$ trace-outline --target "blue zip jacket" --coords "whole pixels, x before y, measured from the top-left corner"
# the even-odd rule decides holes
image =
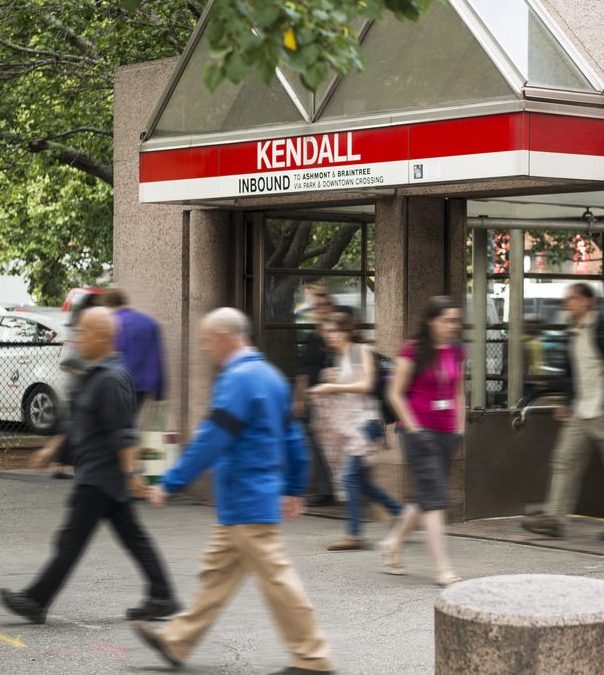
[[[200,423],[194,437],[178,461],[162,478],[162,484],[167,493],[179,492],[209,468],[214,468],[214,490],[219,524],[226,525],[265,523],[278,523],[281,519],[281,495],[300,496],[306,486],[308,462],[306,446],[300,423],[290,417],[291,398],[289,385],[280,372],[266,361],[263,355],[253,349],[236,355],[221,371],[216,381],[208,417]]]

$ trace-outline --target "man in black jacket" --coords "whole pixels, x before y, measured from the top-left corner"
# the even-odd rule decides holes
[[[551,458],[551,481],[545,514],[526,517],[522,522],[523,529],[550,537],[564,537],[565,517],[575,509],[582,480],[593,446],[597,446],[604,462],[604,318],[597,311],[595,293],[590,285],[583,283],[575,283],[568,288],[564,304],[571,317],[573,325],[569,332],[566,357],[566,372],[563,387],[567,396],[567,405],[558,410],[556,416],[564,425]]]
[[[56,539],[54,555],[35,581],[22,592],[1,591],[0,598],[6,608],[34,623],[45,623],[48,608],[72,571],[99,523],[104,519],[110,522],[120,541],[137,563],[148,580],[148,599],[139,607],[128,610],[128,619],[158,618],[172,614],[179,609],[161,562],[149,537],[137,521],[131,502],[130,492],[139,486],[135,466],[136,439],[134,419],[136,403],[131,377],[122,365],[120,357],[113,353],[114,325],[110,310],[97,307],[84,311],[75,329],[75,346],[86,365],[71,399],[71,415],[65,430],[74,454],[75,482],[66,523]],[[36,454],[33,463],[34,468],[42,468],[51,464],[58,447],[48,446]]]

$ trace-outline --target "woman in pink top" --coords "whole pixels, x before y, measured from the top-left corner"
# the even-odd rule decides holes
[[[449,297],[437,296],[428,302],[420,330],[416,339],[405,342],[397,360],[397,367],[389,392],[390,401],[399,418],[399,437],[412,479],[414,498],[405,510],[404,516],[395,526],[381,545],[387,573],[404,574],[400,558],[400,546],[422,519],[427,532],[428,544],[436,570],[436,582],[444,587],[461,579],[452,571],[445,549],[444,529],[449,469],[464,430],[465,413],[463,360],[465,351],[458,341],[461,323],[461,310]]]

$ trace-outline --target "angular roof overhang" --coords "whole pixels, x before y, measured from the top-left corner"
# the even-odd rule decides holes
[[[531,85],[475,9],[485,0],[448,0],[450,5],[509,87],[509,96],[470,103],[335,117],[325,116],[326,107],[338,92],[339,82],[327,83],[321,102],[312,97],[308,109],[284,73],[278,73],[278,81],[298,112],[298,119],[265,123],[256,127],[162,133],[155,132],[203,36],[212,2],[192,38],[148,126],[140,150],[140,199],[144,202],[200,202],[267,195],[339,190],[357,191],[435,183],[450,183],[514,176],[604,182],[604,86],[598,75],[546,14],[538,0],[513,0],[527,5],[554,37],[573,70],[571,76],[581,83],[582,91]],[[366,25],[361,28],[361,39],[369,32]]]

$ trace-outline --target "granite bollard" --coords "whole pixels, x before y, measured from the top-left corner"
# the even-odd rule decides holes
[[[443,592],[435,604],[436,675],[602,675],[604,671],[604,581],[584,577],[557,575],[524,574],[478,578],[455,584]]]

